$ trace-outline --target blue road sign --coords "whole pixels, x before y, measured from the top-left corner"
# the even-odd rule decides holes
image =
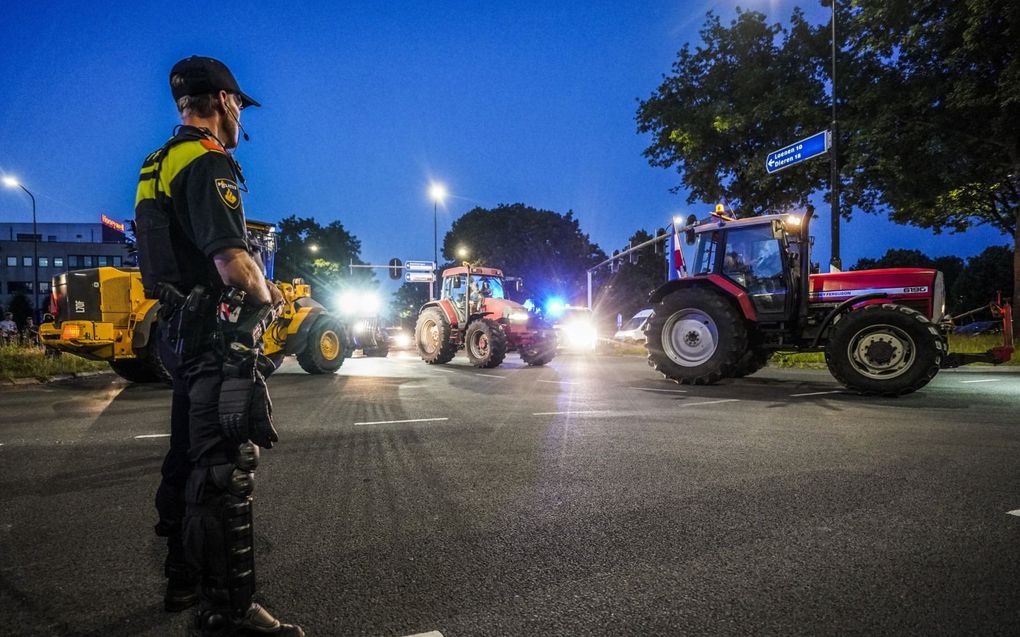
[[[830,131],[822,131],[779,150],[770,153],[766,158],[765,165],[767,172],[771,174],[787,167],[825,153],[830,149]]]
[[[433,272],[435,268],[434,262],[428,261],[421,261],[407,260],[404,266],[406,270],[414,271]]]
[[[432,283],[435,279],[433,273],[429,272],[405,272],[404,276],[405,282],[414,283]]]

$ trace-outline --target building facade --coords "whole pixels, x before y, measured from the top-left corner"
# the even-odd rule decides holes
[[[14,295],[23,294],[33,301],[33,307],[47,308],[51,279],[56,275],[72,270],[106,266],[122,267],[134,265],[125,233],[124,225],[103,215],[100,223],[36,223],[38,237],[32,235],[32,223],[0,223],[0,304],[6,309]],[[36,266],[38,267],[38,284],[32,282]],[[35,263],[33,248],[35,243],[39,263]],[[33,296],[38,285],[38,304]]]

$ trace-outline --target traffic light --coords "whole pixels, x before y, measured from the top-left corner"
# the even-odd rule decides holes
[[[391,279],[396,280],[400,279],[402,274],[402,263],[400,259],[394,258],[389,261],[389,275]]]
[[[615,273],[619,271],[620,263],[619,255],[620,251],[618,250],[614,250],[613,255],[613,259],[610,265],[610,272]]]
[[[639,255],[639,251],[632,251],[628,253],[629,261],[630,265],[635,265],[638,263]],[[628,247],[628,249],[633,248],[633,242],[631,242]]]

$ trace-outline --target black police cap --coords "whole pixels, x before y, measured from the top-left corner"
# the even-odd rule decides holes
[[[221,90],[240,95],[242,109],[251,106],[260,106],[259,102],[242,92],[235,78],[225,64],[213,58],[198,56],[191,56],[175,64],[170,73],[171,78],[178,74],[183,78],[183,82],[178,86],[171,85],[172,94],[175,101],[184,96],[189,96],[215,93]]]

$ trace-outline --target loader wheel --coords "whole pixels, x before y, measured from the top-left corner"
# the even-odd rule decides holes
[[[465,334],[465,347],[471,364],[478,368],[494,368],[499,366],[505,358],[507,351],[507,338],[501,326],[496,321],[484,318],[473,321],[468,327]]]
[[[388,355],[389,349],[388,345],[383,345],[375,348],[371,348],[363,350],[364,355],[367,357],[387,357]]]
[[[115,373],[129,382],[140,383],[162,383],[168,386],[172,384],[172,378],[170,373],[166,368],[159,354],[159,330],[154,326],[150,334],[146,347],[140,352],[138,358],[115,361],[110,361],[111,368]]]
[[[894,304],[868,305],[840,316],[834,322],[825,352],[826,362],[832,375],[843,385],[862,394],[871,395],[896,396],[913,392],[927,384],[936,374],[947,351],[946,344],[936,327],[923,314],[904,306]]]
[[[423,361],[429,364],[445,364],[454,358],[457,350],[457,344],[451,340],[452,328],[442,311],[437,307],[431,307],[424,310],[419,316],[415,329],[415,341],[417,350]]]
[[[718,293],[701,288],[690,288],[668,295],[657,304],[646,326],[646,347],[649,364],[666,377],[680,384],[709,384],[733,375],[738,365],[747,352],[748,337],[744,318]]]
[[[739,361],[731,376],[734,378],[739,378],[753,374],[766,366],[773,352],[760,349],[749,349]]]
[[[529,366],[542,366],[552,361],[557,352],[557,344],[556,337],[553,336],[524,348],[519,349],[519,354],[522,361]]]
[[[322,316],[312,328],[305,349],[296,355],[298,362],[302,369],[310,374],[331,374],[341,367],[344,359],[349,353],[346,349],[343,327],[337,319],[327,316]]]

